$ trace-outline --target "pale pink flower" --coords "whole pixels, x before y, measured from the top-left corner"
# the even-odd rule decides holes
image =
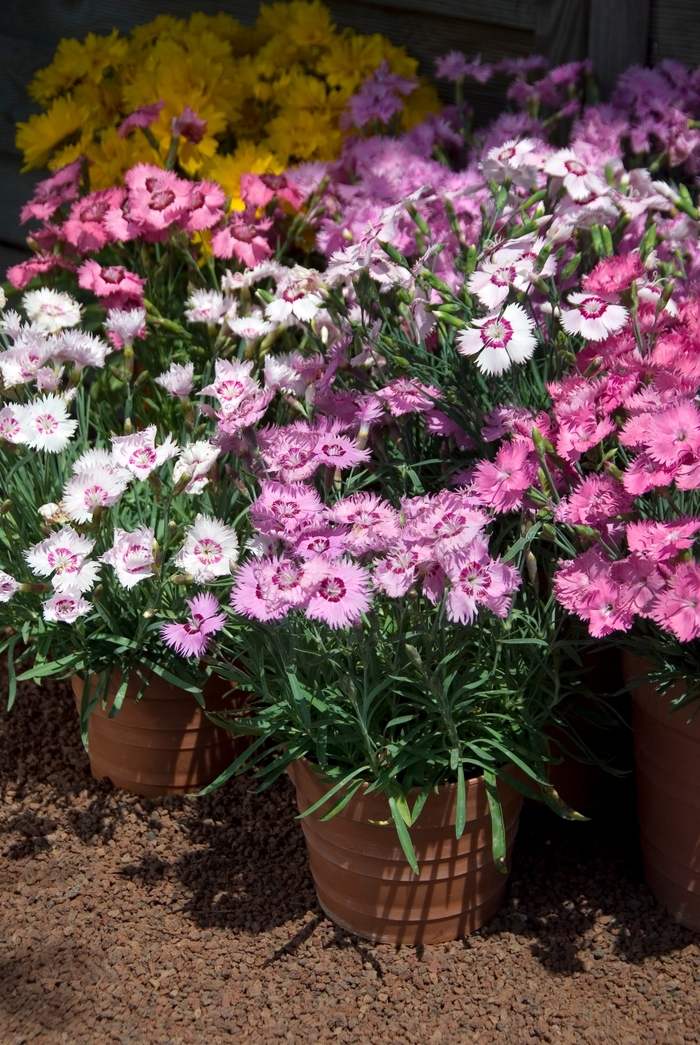
[[[252,560],[236,570],[234,587],[231,592],[231,603],[235,611],[243,616],[250,617],[263,621],[268,621],[278,619],[286,615],[290,608],[289,604],[279,601],[275,603],[269,603],[264,594],[260,579],[265,568],[264,562]]]
[[[78,590],[67,589],[61,593],[57,591],[47,600],[43,604],[42,610],[44,620],[51,622],[60,622],[72,624],[80,617],[88,613],[92,607],[90,603],[84,599]]]
[[[51,354],[55,362],[72,362],[75,371],[78,372],[88,365],[97,368],[104,367],[106,358],[110,351],[110,346],[103,340],[96,335],[82,330],[67,330],[61,332],[55,339]]]
[[[271,440],[270,445],[262,448],[262,455],[269,472],[276,473],[283,482],[288,483],[302,482],[311,477],[321,464],[313,451],[317,436],[313,432],[300,430],[295,426],[286,426]]]
[[[441,561],[446,556],[464,549],[478,537],[489,520],[482,508],[474,507],[474,499],[462,493],[443,492],[435,501],[428,505],[425,514],[414,521],[415,531],[433,546],[435,556]]]
[[[60,385],[64,368],[61,368],[57,371],[53,368],[49,366],[39,368],[36,372],[35,377],[38,390],[42,392],[55,392]]]
[[[111,309],[105,322],[105,326],[114,343],[116,348],[131,347],[136,338],[145,338],[146,332],[146,309],[140,308],[126,309]]]
[[[0,570],[0,603],[5,603],[9,602],[20,588],[21,585],[12,577],[4,571]]]
[[[512,303],[506,306],[501,315],[491,315],[482,319],[472,320],[472,327],[460,332],[457,337],[457,349],[460,354],[476,356],[476,365],[482,372],[490,375],[502,373],[509,369],[512,363],[522,363],[531,358],[538,342],[533,332],[535,326],[534,321],[519,304]]]
[[[248,204],[256,208],[264,208],[274,199],[289,203],[294,209],[298,209],[305,198],[306,193],[286,174],[262,174],[246,173],[241,176],[240,182],[242,199]]]
[[[168,370],[155,378],[155,382],[165,388],[171,395],[182,398],[187,398],[192,391],[194,379],[194,363],[183,364],[172,363]]]
[[[521,506],[523,494],[532,484],[536,475],[536,469],[530,459],[530,449],[527,444],[520,442],[501,445],[493,463],[483,460],[477,464],[472,489],[482,504],[489,506],[497,512],[505,512]]]
[[[224,412],[235,407],[243,399],[259,392],[260,388],[258,382],[250,376],[254,364],[251,360],[243,362],[232,362],[218,358],[215,362],[215,378],[213,383],[203,388],[199,394],[212,396],[218,399]]]
[[[369,460],[372,454],[368,449],[359,450],[352,440],[344,436],[335,434],[328,434],[320,437],[314,447],[314,454],[319,461],[327,466],[342,469],[350,468]]]
[[[298,322],[311,322],[324,304],[322,275],[313,269],[308,269],[295,265],[280,276],[274,300],[265,306],[265,316],[275,324],[284,324]]]
[[[333,560],[341,557],[346,553],[345,534],[342,528],[336,531],[326,527],[318,531],[303,537],[293,546],[293,553],[305,559],[317,557],[323,557]]]
[[[668,580],[666,590],[659,593],[649,615],[664,630],[671,632],[682,642],[688,642],[700,636],[700,568],[695,561],[680,563]]]
[[[318,567],[323,570],[322,576],[309,600],[305,610],[307,618],[325,621],[333,629],[347,627],[360,621],[361,615],[369,610],[370,606],[369,592],[371,583],[370,576],[367,570],[357,564],[339,560],[333,561],[321,560]]]
[[[156,447],[155,442],[157,430],[154,424],[139,432],[125,436],[112,438],[112,458],[115,465],[128,470],[131,474],[140,479],[147,479],[153,470],[178,454],[179,449],[170,433],[161,445]]]
[[[174,563],[199,582],[206,583],[218,577],[229,574],[238,554],[239,545],[235,530],[218,519],[200,514],[194,523],[186,532],[185,543],[175,558]]]
[[[130,477],[127,471],[107,465],[96,464],[82,468],[67,480],[64,489],[61,504],[63,510],[68,518],[79,523],[86,523],[90,522],[96,509],[110,507],[117,503],[126,489]]]
[[[625,326],[629,317],[627,309],[618,303],[615,295],[609,295],[605,298],[581,292],[569,294],[568,301],[577,307],[574,309],[562,310],[560,322],[565,331],[570,334],[579,334],[591,341],[602,341]]]
[[[324,574],[323,560],[313,556],[305,560],[297,560],[284,556],[274,556],[263,561],[258,576],[264,598],[271,605],[282,604],[288,607],[300,607],[305,605]]]
[[[613,563],[611,569],[612,578],[620,587],[625,609],[632,613],[647,617],[658,593],[665,587],[665,580],[653,561],[638,553],[634,553],[625,559]]]
[[[123,120],[118,129],[118,133],[119,137],[124,138],[135,128],[147,128],[158,119],[160,113],[164,106],[164,100],[161,99],[154,103],[140,107],[133,112]]]
[[[171,126],[173,136],[182,136],[190,145],[198,145],[206,133],[207,124],[206,120],[200,118],[190,105],[186,105],[180,115],[172,119]]]
[[[303,395],[311,381],[308,374],[301,374],[294,364],[297,353],[282,353],[275,355],[265,355],[264,378],[266,388],[272,390],[279,390],[297,395]]]
[[[421,561],[421,556],[418,550],[409,546],[398,546],[376,562],[373,575],[375,587],[383,591],[392,598],[399,598],[405,595],[418,578]]]
[[[218,414],[218,426],[217,439],[225,448],[225,436],[234,436],[242,429],[253,426],[262,418],[274,396],[274,391],[259,391],[253,395],[233,405],[226,404]]]
[[[59,453],[68,445],[77,427],[77,421],[68,417],[67,407],[64,399],[53,394],[49,394],[36,399],[25,405],[14,408],[16,418],[19,422],[21,441],[36,450],[45,450],[51,453]]]
[[[586,162],[570,148],[563,148],[549,158],[545,166],[545,172],[556,178],[560,178],[566,191],[573,200],[580,202],[587,200],[591,196],[605,195],[608,191],[608,187],[604,179],[590,164]]]
[[[225,612],[219,612],[220,608],[215,596],[209,593],[201,593],[186,602],[191,611],[190,620],[183,623],[175,622],[165,623],[159,631],[164,642],[184,657],[201,657],[208,645],[210,637],[220,631],[225,626],[226,616]]]
[[[501,249],[494,252],[488,260],[482,262],[477,270],[467,280],[468,290],[475,295],[483,306],[491,310],[497,309],[505,301],[512,285],[518,292],[528,289],[529,282],[519,274],[516,264],[521,258],[523,252],[511,249]]]
[[[325,510],[315,490],[302,484],[285,484],[272,481],[262,481],[261,486],[261,493],[250,509],[251,518],[257,528],[265,535],[290,540],[298,539],[303,531],[322,522]]]
[[[662,467],[645,454],[639,454],[623,474],[623,484],[628,493],[636,497],[655,489],[669,486],[674,479],[679,466]]]
[[[262,318],[262,315],[251,314],[249,315],[227,319],[227,328],[234,334],[251,342],[263,337],[274,329],[274,324]]]
[[[333,521],[349,528],[345,538],[346,548],[355,555],[360,555],[369,550],[382,551],[390,549],[399,535],[399,515],[388,502],[371,493],[358,493],[337,502],[329,512],[329,516]]]
[[[521,583],[520,575],[514,567],[491,558],[488,554],[488,545],[484,538],[478,537],[469,545],[450,556],[445,564],[445,571],[452,585],[446,600],[447,618],[458,623],[471,624],[476,615],[479,605],[484,605],[499,617],[507,617],[511,602],[510,595]]]
[[[55,333],[67,327],[73,327],[81,321],[82,309],[78,302],[69,294],[43,287],[39,289],[25,292],[22,299],[22,303],[27,315],[34,325],[36,330],[45,334]]]
[[[154,556],[153,552],[154,530],[144,525],[131,532],[115,527],[113,546],[100,557],[100,561],[114,568],[119,583],[126,589],[131,589],[142,580],[153,575]]]
[[[375,392],[376,397],[384,403],[392,415],[397,417],[414,412],[425,413],[434,407],[436,399],[443,397],[439,389],[431,385],[425,385],[416,379],[408,378],[401,378],[391,381]]]

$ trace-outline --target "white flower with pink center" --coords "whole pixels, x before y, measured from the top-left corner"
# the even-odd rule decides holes
[[[43,604],[43,616],[46,621],[72,624],[80,617],[88,613],[92,607],[90,603],[83,598],[79,590],[75,589],[68,589],[63,592],[57,592]]]
[[[253,341],[262,337],[274,330],[275,328],[274,324],[263,318],[262,315],[254,314],[249,315],[227,320],[227,326],[231,333],[243,338],[247,341]]]
[[[204,323],[212,326],[220,324],[234,304],[234,298],[214,290],[198,289],[191,292],[186,304],[185,315],[189,322]]]
[[[189,476],[189,481],[185,487],[183,492],[191,494],[200,494],[209,482],[209,473],[221,450],[206,440],[201,440],[187,445],[181,449],[173,473],[173,481],[175,485],[185,476]]]
[[[15,414],[19,422],[21,438],[30,448],[55,453],[61,452],[69,443],[77,427],[77,421],[69,418],[65,400],[59,396],[49,394],[22,406],[15,407]]]
[[[629,316],[627,309],[619,304],[616,296],[609,295],[605,298],[577,291],[568,296],[569,303],[575,305],[576,309],[562,310],[561,325],[568,334],[579,334],[591,341],[604,341],[608,336],[621,330],[627,323]]]
[[[0,603],[4,603],[9,602],[20,588],[20,584],[12,576],[1,570],[0,571]]]
[[[142,526],[131,532],[118,528],[114,529],[114,542],[112,548],[100,557],[100,561],[114,568],[119,582],[125,589],[131,589],[142,580],[153,575],[154,556],[153,552],[154,532],[152,528]]]
[[[294,353],[282,353],[277,355],[266,355],[264,367],[264,380],[266,389],[279,390],[297,395],[303,395],[310,382],[309,376],[300,373],[294,365]]]
[[[314,270],[295,266],[287,270],[279,277],[275,299],[265,306],[265,316],[275,324],[288,324],[296,321],[311,322],[323,306],[323,286],[321,274]]]
[[[542,147],[542,143],[526,138],[519,141],[514,139],[509,140],[489,150],[486,158],[481,165],[484,177],[489,180],[493,179],[500,183],[508,178],[512,183],[529,189],[535,183],[539,164],[537,153]]]
[[[71,526],[64,526],[61,530],[27,550],[24,554],[32,571],[40,576],[49,576],[53,574],[52,584],[58,592],[72,587],[77,591],[87,591],[94,585],[99,569],[97,564],[86,559],[94,547],[95,542],[79,534]]]
[[[496,375],[506,372],[513,363],[522,363],[531,358],[538,342],[533,332],[535,326],[534,321],[520,304],[508,304],[501,315],[493,315],[472,321],[472,327],[461,332],[457,337],[457,349],[460,354],[476,356],[476,364],[479,370],[488,375]]]
[[[592,196],[598,196],[607,194],[609,189],[604,178],[588,163],[575,153],[573,149],[566,148],[560,150],[550,157],[545,166],[545,172],[553,177],[561,179],[565,190],[572,199],[578,202],[586,200]]]
[[[0,438],[7,440],[8,442],[16,444],[24,441],[22,436],[16,408],[11,406],[5,406],[0,411]]]
[[[151,425],[142,431],[131,435],[112,438],[112,462],[118,467],[126,469],[133,475],[140,479],[147,479],[151,472],[168,460],[177,455],[179,449],[170,433],[161,445],[156,447],[155,443],[157,430],[155,425]]]
[[[78,302],[69,294],[46,288],[26,292],[23,296],[22,303],[29,319],[40,332],[50,334],[76,325],[80,322],[82,315],[82,309]]]
[[[239,546],[236,531],[216,518],[199,515],[192,527],[188,529],[183,547],[175,558],[174,563],[198,582],[210,582],[216,578],[230,573],[232,565],[236,562]]]
[[[517,264],[523,252],[509,249],[502,249],[495,252],[488,261],[483,262],[467,281],[468,290],[476,296],[484,307],[492,310],[497,308],[506,300],[511,286],[520,292],[529,288],[529,282],[518,270]]]
[[[155,378],[156,383],[167,390],[171,395],[182,398],[187,398],[192,391],[194,380],[194,363],[183,364],[172,363],[168,370]]]
[[[25,330],[16,340],[14,345],[9,349],[0,353],[0,371],[4,385],[9,388],[20,384],[24,384],[36,377],[38,371],[52,355],[52,348],[50,340],[37,332]]]
[[[399,598],[405,595],[418,577],[418,569],[420,561],[420,555],[417,549],[404,546],[391,551],[387,556],[376,563],[374,571],[374,585],[392,598]]]
[[[199,394],[212,396],[218,399],[225,415],[227,410],[232,410],[245,398],[257,394],[260,390],[259,383],[250,376],[253,366],[253,361],[239,362],[232,362],[218,358],[215,363],[215,378],[213,382],[202,389]]]
[[[146,310],[138,307],[130,309],[111,309],[105,323],[106,330],[117,338],[125,346],[130,347],[136,338],[144,338],[146,331]]]
[[[111,507],[119,501],[131,478],[130,473],[125,470],[98,466],[83,468],[67,480],[64,488],[61,506],[67,517],[76,523],[87,523],[91,521],[95,510]]]

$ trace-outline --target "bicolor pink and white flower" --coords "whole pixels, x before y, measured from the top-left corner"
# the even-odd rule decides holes
[[[221,323],[234,304],[234,298],[214,290],[198,289],[191,292],[187,300],[185,311],[185,316],[189,322],[203,323],[213,326]]]
[[[173,561],[186,573],[191,575],[196,582],[206,583],[230,573],[238,555],[239,543],[235,530],[218,519],[200,514],[194,523],[186,532],[184,545]]]
[[[555,178],[561,179],[565,190],[572,199],[578,202],[587,201],[589,197],[603,195],[608,192],[608,186],[599,171],[595,169],[572,149],[565,148],[560,150],[548,159],[545,166],[545,172]]]
[[[192,391],[194,382],[194,364],[190,362],[186,364],[171,363],[169,369],[155,378],[155,382],[167,390],[171,395],[185,399],[189,396]]]
[[[501,316],[496,314],[472,321],[472,327],[460,332],[457,337],[457,349],[460,354],[474,356],[478,369],[489,375],[503,374],[512,364],[526,362],[534,353],[537,343],[534,331],[534,321],[521,305],[513,303],[506,306]]]
[[[43,603],[42,610],[44,620],[51,622],[57,622],[72,624],[80,617],[85,615],[91,610],[92,606],[82,595],[78,590],[68,588],[61,592],[56,591],[51,597]]]
[[[69,443],[77,427],[77,421],[69,417],[65,400],[58,395],[50,394],[36,399],[27,404],[14,407],[15,416],[19,423],[21,442],[36,450],[45,450],[51,453],[60,453]]]
[[[154,537],[154,529],[142,525],[131,532],[115,527],[113,546],[100,557],[100,561],[114,568],[119,583],[126,589],[130,589],[143,580],[153,575],[154,555],[153,549]]]
[[[321,560],[323,573],[307,603],[305,610],[306,617],[323,621],[333,629],[347,627],[360,622],[362,614],[368,611],[370,607],[371,578],[368,571],[358,564],[340,560],[332,562]]]
[[[57,592],[73,589],[79,593],[91,589],[96,581],[99,570],[98,564],[87,558],[94,548],[94,541],[79,534],[71,526],[65,526],[59,531],[25,551],[24,555],[32,571],[40,576],[52,576],[52,583]]]
[[[499,308],[507,298],[511,286],[518,291],[528,290],[529,284],[515,265],[522,257],[521,251],[504,248],[494,252],[488,260],[482,262],[479,267],[469,278],[467,282],[468,290],[476,296],[484,307],[493,310]]]
[[[220,449],[207,440],[201,440],[189,444],[181,449],[173,471],[173,482],[176,486],[186,475],[189,480],[182,491],[191,494],[198,494],[202,492],[209,482],[209,474],[220,453]]]
[[[170,433],[159,447],[155,443],[157,432],[155,423],[140,432],[130,435],[112,438],[112,460],[117,467],[124,468],[139,479],[146,479],[158,467],[178,454],[179,449]]]
[[[627,323],[629,316],[627,309],[619,304],[615,294],[604,297],[576,291],[568,296],[569,303],[576,306],[574,309],[562,309],[560,322],[563,328],[568,334],[579,334],[590,341],[600,341],[621,330]]]
[[[16,581],[13,577],[4,571],[0,570],[0,603],[5,603],[10,601],[21,587],[20,583]]]
[[[124,309],[112,308],[105,322],[105,327],[117,348],[130,347],[136,338],[144,338],[146,334],[146,310],[142,308]]]
[[[67,517],[76,523],[87,523],[91,521],[96,510],[111,507],[117,503],[126,489],[131,476],[127,470],[114,467],[111,461],[107,464],[96,464],[82,468],[67,480],[62,495],[61,506]]]

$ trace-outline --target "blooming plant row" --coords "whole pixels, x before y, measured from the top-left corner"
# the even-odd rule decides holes
[[[300,166],[274,177],[250,173],[241,180],[242,210],[228,212],[221,186],[140,161],[126,173],[125,185],[85,192],[77,159],[39,186],[25,213],[45,224],[34,235],[36,256],[8,273],[24,313],[6,311],[2,324],[4,502],[1,508],[4,646],[30,664],[25,674],[96,674],[98,690],[86,686],[82,718],[102,695],[114,659],[145,677],[152,670],[195,690],[201,663],[257,694],[227,725],[257,738],[230,771],[258,764],[260,778],[271,782],[293,758],[309,755],[331,776],[340,803],[363,781],[386,792],[409,860],[410,791],[453,779],[463,800],[466,776],[484,772],[494,815],[496,855],[503,858],[496,775],[528,791],[507,765],[513,763],[562,811],[547,782],[547,725],[561,720],[563,696],[580,682],[562,654],[579,618],[600,638],[641,618],[671,642],[695,638],[693,540],[700,527],[692,506],[700,449],[697,433],[697,222],[694,188],[669,151],[653,171],[616,136],[594,133],[600,110],[581,108],[586,67],[578,63],[534,80],[538,62],[513,63],[513,98],[526,106],[474,136],[460,91],[455,106],[404,132],[398,119],[414,85],[380,65],[346,109],[353,128],[337,161]],[[458,84],[490,75],[488,67],[452,53],[439,69]],[[626,78],[628,91],[647,75]],[[696,82],[686,73],[685,100]]]

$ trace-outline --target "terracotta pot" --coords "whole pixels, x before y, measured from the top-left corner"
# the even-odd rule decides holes
[[[642,684],[633,689],[633,721],[640,835],[646,880],[654,895],[682,925],[700,932],[700,714],[689,721],[693,708],[671,712],[669,702],[683,691],[680,685],[661,696],[652,684]],[[649,671],[649,663],[625,654],[625,673],[629,682]]]
[[[480,927],[495,915],[503,900],[507,876],[497,870],[492,858],[490,815],[482,776],[467,782],[467,824],[461,839],[455,837],[456,786],[449,785],[430,795],[415,825],[410,830],[421,874],[415,877],[401,848],[386,797],[360,790],[339,814],[321,823],[324,808],[301,821],[320,905],[333,922],[361,937],[377,942],[412,945],[442,942],[460,938]],[[299,811],[304,812],[322,796],[329,786],[306,760],[298,760],[287,769],[296,788]],[[517,831],[522,795],[499,781],[507,834],[508,863]]]
[[[96,779],[109,778],[115,787],[149,797],[194,792],[209,784],[242,752],[245,741],[212,724],[193,695],[170,685],[158,676],[153,675],[141,700],[134,700],[140,686],[137,678],[130,680],[123,705],[112,719],[99,703],[88,719],[88,751],[92,775]],[[213,712],[234,707],[241,701],[233,694],[225,695],[230,685],[224,680],[212,677],[205,686],[204,693],[207,709]],[[83,680],[74,674],[72,684],[78,710],[82,696]],[[108,709],[120,683],[121,674],[115,670],[110,683]],[[97,680],[93,677],[93,691]]]

